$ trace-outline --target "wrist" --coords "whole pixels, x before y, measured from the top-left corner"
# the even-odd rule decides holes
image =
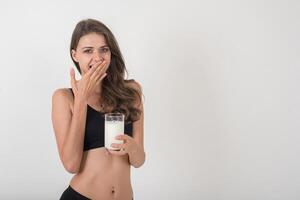
[[[87,100],[83,98],[75,98],[74,101],[74,109],[83,108],[86,106],[87,106]]]

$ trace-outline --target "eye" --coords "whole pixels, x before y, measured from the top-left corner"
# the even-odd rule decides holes
[[[84,53],[92,53],[92,50],[90,49],[86,50],[85,49]]]
[[[105,53],[109,51],[109,48],[101,48],[100,51],[101,52]]]

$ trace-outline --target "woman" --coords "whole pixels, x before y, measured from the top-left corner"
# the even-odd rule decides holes
[[[59,155],[65,169],[70,173],[75,174],[71,180],[69,185],[60,198],[62,200],[88,199],[99,200],[107,200],[111,199],[124,200],[129,200],[133,199],[133,191],[131,185],[130,173],[131,165],[138,169],[145,161],[145,154],[143,140],[143,122],[144,116],[143,111],[142,92],[140,84],[133,80],[125,80],[124,77],[126,69],[120,49],[114,36],[110,30],[102,23],[93,19],[87,19],[79,22],[76,26],[72,35],[70,50],[71,57],[77,69],[81,75],[81,80],[75,80],[75,73],[73,67],[70,71],[71,81],[72,88],[64,88],[58,89],[53,93],[52,100],[52,121]],[[116,139],[123,140],[123,144],[112,144],[112,146],[120,150],[110,150],[104,147],[104,113],[119,112],[124,114],[125,118],[125,123],[124,134],[117,135]]]

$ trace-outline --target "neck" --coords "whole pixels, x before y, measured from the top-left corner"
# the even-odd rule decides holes
[[[98,90],[94,90],[92,94],[90,96],[88,100],[89,103],[93,105],[97,105],[96,106],[99,104],[99,100],[101,103],[102,99],[101,94],[101,91]]]
[[[102,91],[102,87],[101,82],[98,86],[97,84],[94,90],[94,95],[97,96],[101,96]]]

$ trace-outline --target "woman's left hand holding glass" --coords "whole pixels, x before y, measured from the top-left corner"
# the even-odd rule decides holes
[[[115,139],[119,140],[123,140],[123,143],[119,144],[117,143],[113,143],[112,142],[111,147],[119,149],[120,150],[116,150],[108,149],[111,154],[118,155],[123,155],[127,154],[131,155],[135,153],[139,150],[139,146],[135,140],[131,137],[125,134],[121,134],[116,136]]]

